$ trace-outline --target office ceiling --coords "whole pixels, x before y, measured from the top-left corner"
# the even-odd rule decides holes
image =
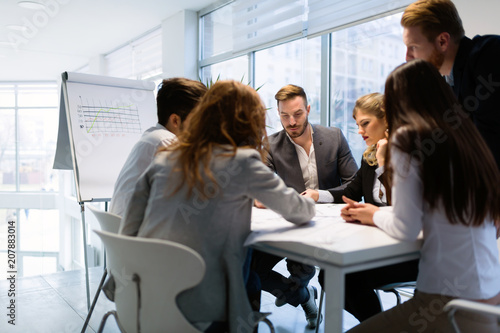
[[[184,9],[197,11],[210,5],[215,0],[34,0],[46,4],[45,9],[30,9],[19,6],[20,0],[2,0],[0,4],[0,81],[57,80],[62,72],[74,70],[88,63],[91,57],[108,52],[162,23],[160,22]]]

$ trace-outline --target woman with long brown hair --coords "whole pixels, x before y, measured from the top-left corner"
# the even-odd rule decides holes
[[[390,136],[386,162],[392,188],[388,187],[388,198],[392,198],[393,210],[349,201],[341,213],[347,221],[358,220],[365,224],[375,225],[393,237],[405,240],[415,240],[422,230],[424,241],[422,249],[416,291],[413,299],[371,318],[354,328],[349,332],[453,332],[442,307],[451,299],[462,298],[494,304],[500,304],[500,266],[497,247],[495,221],[500,221],[500,177],[493,156],[476,128],[456,100],[450,88],[433,65],[423,60],[414,60],[399,67],[392,72],[386,82],[385,92],[386,112]],[[465,332],[498,332],[497,320],[488,316],[467,314],[459,311],[456,316],[459,326]]]
[[[120,228],[122,234],[165,239],[181,243],[197,251],[205,260],[206,272],[202,282],[197,286],[182,293],[178,298],[179,307],[188,320],[201,330],[208,332],[237,332],[241,325],[253,326],[255,318],[246,294],[243,273],[243,266],[247,252],[243,244],[250,231],[250,222],[253,200],[257,199],[289,221],[297,224],[309,221],[315,214],[314,201],[301,196],[289,187],[262,162],[266,140],[265,127],[265,108],[256,91],[250,87],[235,81],[219,81],[213,85],[191,113],[177,143],[166,150],[159,152],[147,171],[140,178]]]

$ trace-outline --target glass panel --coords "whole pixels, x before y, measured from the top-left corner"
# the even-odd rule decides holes
[[[20,209],[19,211],[18,226],[18,251],[51,252],[59,252],[59,235],[59,210]]]
[[[8,242],[9,226],[8,221],[18,221],[15,218],[15,210],[9,209],[0,209],[0,245],[1,243],[0,250],[0,269],[3,273],[8,271],[8,260],[7,262],[8,256],[8,248],[7,246]],[[16,232],[17,230],[17,222],[14,225]],[[17,239],[17,234],[13,233],[16,237]]]
[[[0,191],[16,191],[16,145],[15,122],[15,110],[0,110],[0,119],[3,119],[0,123]]]
[[[240,81],[246,84],[249,83],[248,66],[248,56],[242,56],[237,58],[232,59],[209,66],[203,67],[202,70],[202,82],[209,85],[217,80],[218,77],[221,80],[231,79],[233,80]]]
[[[15,95],[14,86],[12,85],[0,85],[0,107],[11,107],[15,106]]]
[[[58,173],[52,169],[57,139],[58,127],[58,109],[27,109],[19,111],[19,135],[20,165],[19,174],[21,191],[54,191],[58,190]]]
[[[58,100],[57,85],[47,84],[42,85],[20,85],[18,91],[18,107],[53,107],[58,105]]]
[[[293,84],[301,86],[306,92],[311,109],[309,116],[309,121],[316,124],[320,124],[321,62],[321,37],[310,39],[303,39],[287,43],[263,50],[255,53],[255,73],[256,87],[261,87],[258,92],[268,109],[267,125],[269,135],[282,129],[276,106],[276,101],[274,97],[279,89],[288,84]]]
[[[227,5],[201,17],[202,35],[201,41],[202,45],[202,52],[201,57],[204,59],[227,52],[232,51],[233,47],[232,39],[233,41],[232,33],[233,29],[232,24],[232,5]]]
[[[51,256],[40,256],[42,257],[35,256],[31,256],[23,255],[22,259],[23,271],[23,276],[33,276],[53,273],[57,272],[57,257]]]
[[[8,240],[7,242],[9,231],[9,226],[8,221],[14,221],[13,229],[17,232],[15,234],[17,239],[18,226],[15,209],[0,209],[0,244],[2,244],[0,248],[0,253],[7,252],[7,248]],[[7,261],[1,261],[0,264],[5,265]],[[17,247],[17,241],[16,244]]]
[[[356,161],[360,164],[362,154],[366,147],[365,143],[359,135],[352,113],[356,99],[366,94],[374,92],[383,92],[387,75],[396,67],[405,61],[405,47],[402,41],[402,28],[400,24],[401,13],[392,15],[332,33],[331,94],[331,102],[330,125],[341,128],[348,141]]]

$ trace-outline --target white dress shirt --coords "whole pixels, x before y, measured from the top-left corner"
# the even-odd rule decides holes
[[[387,202],[386,195],[386,191],[384,185],[380,182],[379,178],[384,172],[384,166],[381,166],[376,168],[375,173],[375,178],[373,188],[373,198],[375,202],[380,203],[386,204]]]
[[[132,149],[116,181],[113,194],[110,205],[110,212],[123,217],[136,185],[138,178],[147,168],[154,158],[157,151],[160,146],[168,146],[176,137],[173,133],[169,131],[162,125],[157,122],[156,126],[152,127],[145,131],[139,140]]]
[[[305,184],[305,188],[307,189],[318,190],[319,196],[318,203],[330,203],[334,201],[332,194],[328,190],[319,190],[319,183],[317,169],[316,159],[314,147],[313,136],[313,127],[309,124],[310,129],[311,133],[311,146],[308,155],[304,148],[294,142],[292,138],[286,133],[288,137],[294,146],[296,150]]]

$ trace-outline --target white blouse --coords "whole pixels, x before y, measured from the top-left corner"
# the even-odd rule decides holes
[[[439,206],[431,211],[423,199],[423,186],[416,161],[412,158],[408,164],[409,156],[394,148],[391,153],[394,168],[393,195],[393,207],[383,207],[375,213],[373,218],[376,225],[394,238],[405,240],[414,240],[423,231],[424,242],[421,251],[421,256],[417,281],[417,289],[423,292],[470,299],[488,299],[500,293],[500,266],[496,238],[496,229],[492,220],[485,221],[481,226],[475,227],[458,224],[452,225],[447,218],[443,207]]]
[[[176,140],[176,136],[165,128],[162,124],[157,123],[156,126],[150,128],[144,132],[139,141],[135,144],[125,162],[114,186],[114,190],[110,206],[110,212],[120,216],[124,215],[134,191],[138,178],[147,168],[153,160],[158,148],[162,146],[166,147]]]

